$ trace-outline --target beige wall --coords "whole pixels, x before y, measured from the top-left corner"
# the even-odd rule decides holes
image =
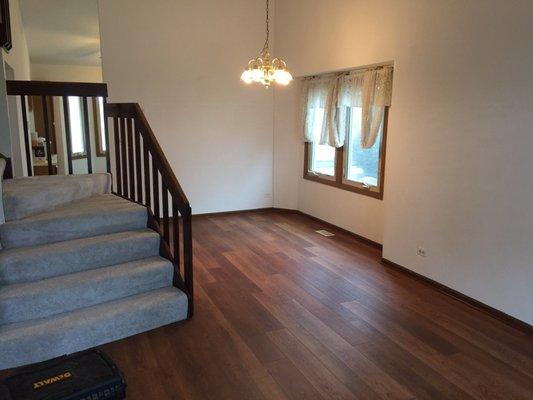
[[[532,150],[533,58],[532,6],[530,1],[496,1],[378,0],[374,1],[334,0],[285,0],[276,3],[276,53],[285,58],[295,75],[304,75],[394,60],[395,68],[392,106],[389,120],[384,201],[380,201],[302,180],[302,147],[296,126],[297,104],[297,87],[275,91],[274,171],[275,205],[297,208],[384,244],[384,257],[529,323],[533,323],[533,179]],[[416,256],[418,246],[425,247],[427,257]]]
[[[68,82],[87,82],[98,83],[102,82],[102,68],[99,66],[64,65],[47,64],[43,64],[31,63],[31,79],[34,80],[59,81]]]
[[[255,56],[261,49],[264,39],[264,2],[260,0],[145,1],[141,0],[99,1],[101,41],[104,81],[108,83],[111,101],[140,102],[149,121],[192,205],[193,213],[199,213],[267,207],[272,206],[273,109],[272,90],[247,86],[240,81],[240,75],[250,57]]]

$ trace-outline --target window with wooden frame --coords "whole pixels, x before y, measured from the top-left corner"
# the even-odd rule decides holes
[[[93,96],[92,102],[93,116],[96,147],[96,152],[98,157],[106,157],[107,147],[105,135],[105,127],[104,106],[102,97],[94,98]]]
[[[325,86],[322,80],[318,86],[311,81],[303,86],[305,152],[304,159],[304,179],[320,183],[380,199],[383,197],[386,141],[392,74],[392,66],[385,71],[373,69],[350,71],[328,79]]]
[[[72,152],[72,159],[82,159],[87,157],[83,120],[82,105],[82,100],[80,97],[70,96],[68,98],[69,117]]]

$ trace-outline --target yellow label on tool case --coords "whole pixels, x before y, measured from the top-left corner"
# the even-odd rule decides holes
[[[58,375],[33,383],[33,387],[34,389],[38,389],[67,379],[71,378],[72,376],[71,372],[66,372]]]

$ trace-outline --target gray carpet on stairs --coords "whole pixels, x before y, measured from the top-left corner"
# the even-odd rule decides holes
[[[39,281],[9,285],[0,287],[0,325],[45,317],[129,296],[172,285],[173,267],[169,261],[157,256],[152,258],[139,260],[127,263],[70,274]]]
[[[7,222],[0,226],[0,238],[4,248],[32,246],[105,234],[146,228],[147,222],[147,211],[145,207],[111,194],[104,194],[95,196],[73,203],[68,204],[22,219]]]
[[[96,173],[98,174],[74,175],[58,175],[31,177],[16,178],[3,181],[3,190],[2,194],[4,207],[5,220],[8,221],[22,218],[42,212],[54,207],[97,195],[110,193],[111,185],[111,175],[106,173]]]
[[[177,321],[187,318],[187,296],[177,288],[168,287],[121,299],[85,308],[47,318],[0,326],[0,369],[4,369],[41,361],[96,346],[149,330]]]
[[[155,231],[146,229],[135,231],[127,231],[36,246],[6,249],[0,252],[0,285],[34,281],[52,277],[111,265],[124,263],[143,258],[159,255],[160,237]]]
[[[95,186],[84,188],[84,197],[50,207],[19,219],[12,219],[0,225],[0,240],[4,248],[0,253],[0,370],[41,361],[106,343],[187,318],[188,298],[182,291],[172,286],[173,266],[171,262],[159,256],[160,239],[159,234],[147,228],[147,208],[111,194],[91,193],[93,189],[100,192]],[[16,205],[11,208],[11,216],[24,214]],[[86,177],[79,177],[81,181],[71,186],[85,185]],[[34,188],[47,187],[43,184]]]

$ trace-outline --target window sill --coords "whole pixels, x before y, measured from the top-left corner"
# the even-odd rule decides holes
[[[377,192],[367,189],[362,188],[349,184],[345,183],[341,183],[334,179],[330,179],[321,177],[320,176],[308,173],[305,173],[303,177],[304,179],[319,183],[338,188],[339,189],[348,191],[367,196],[380,200],[384,199],[383,198],[383,190]]]

